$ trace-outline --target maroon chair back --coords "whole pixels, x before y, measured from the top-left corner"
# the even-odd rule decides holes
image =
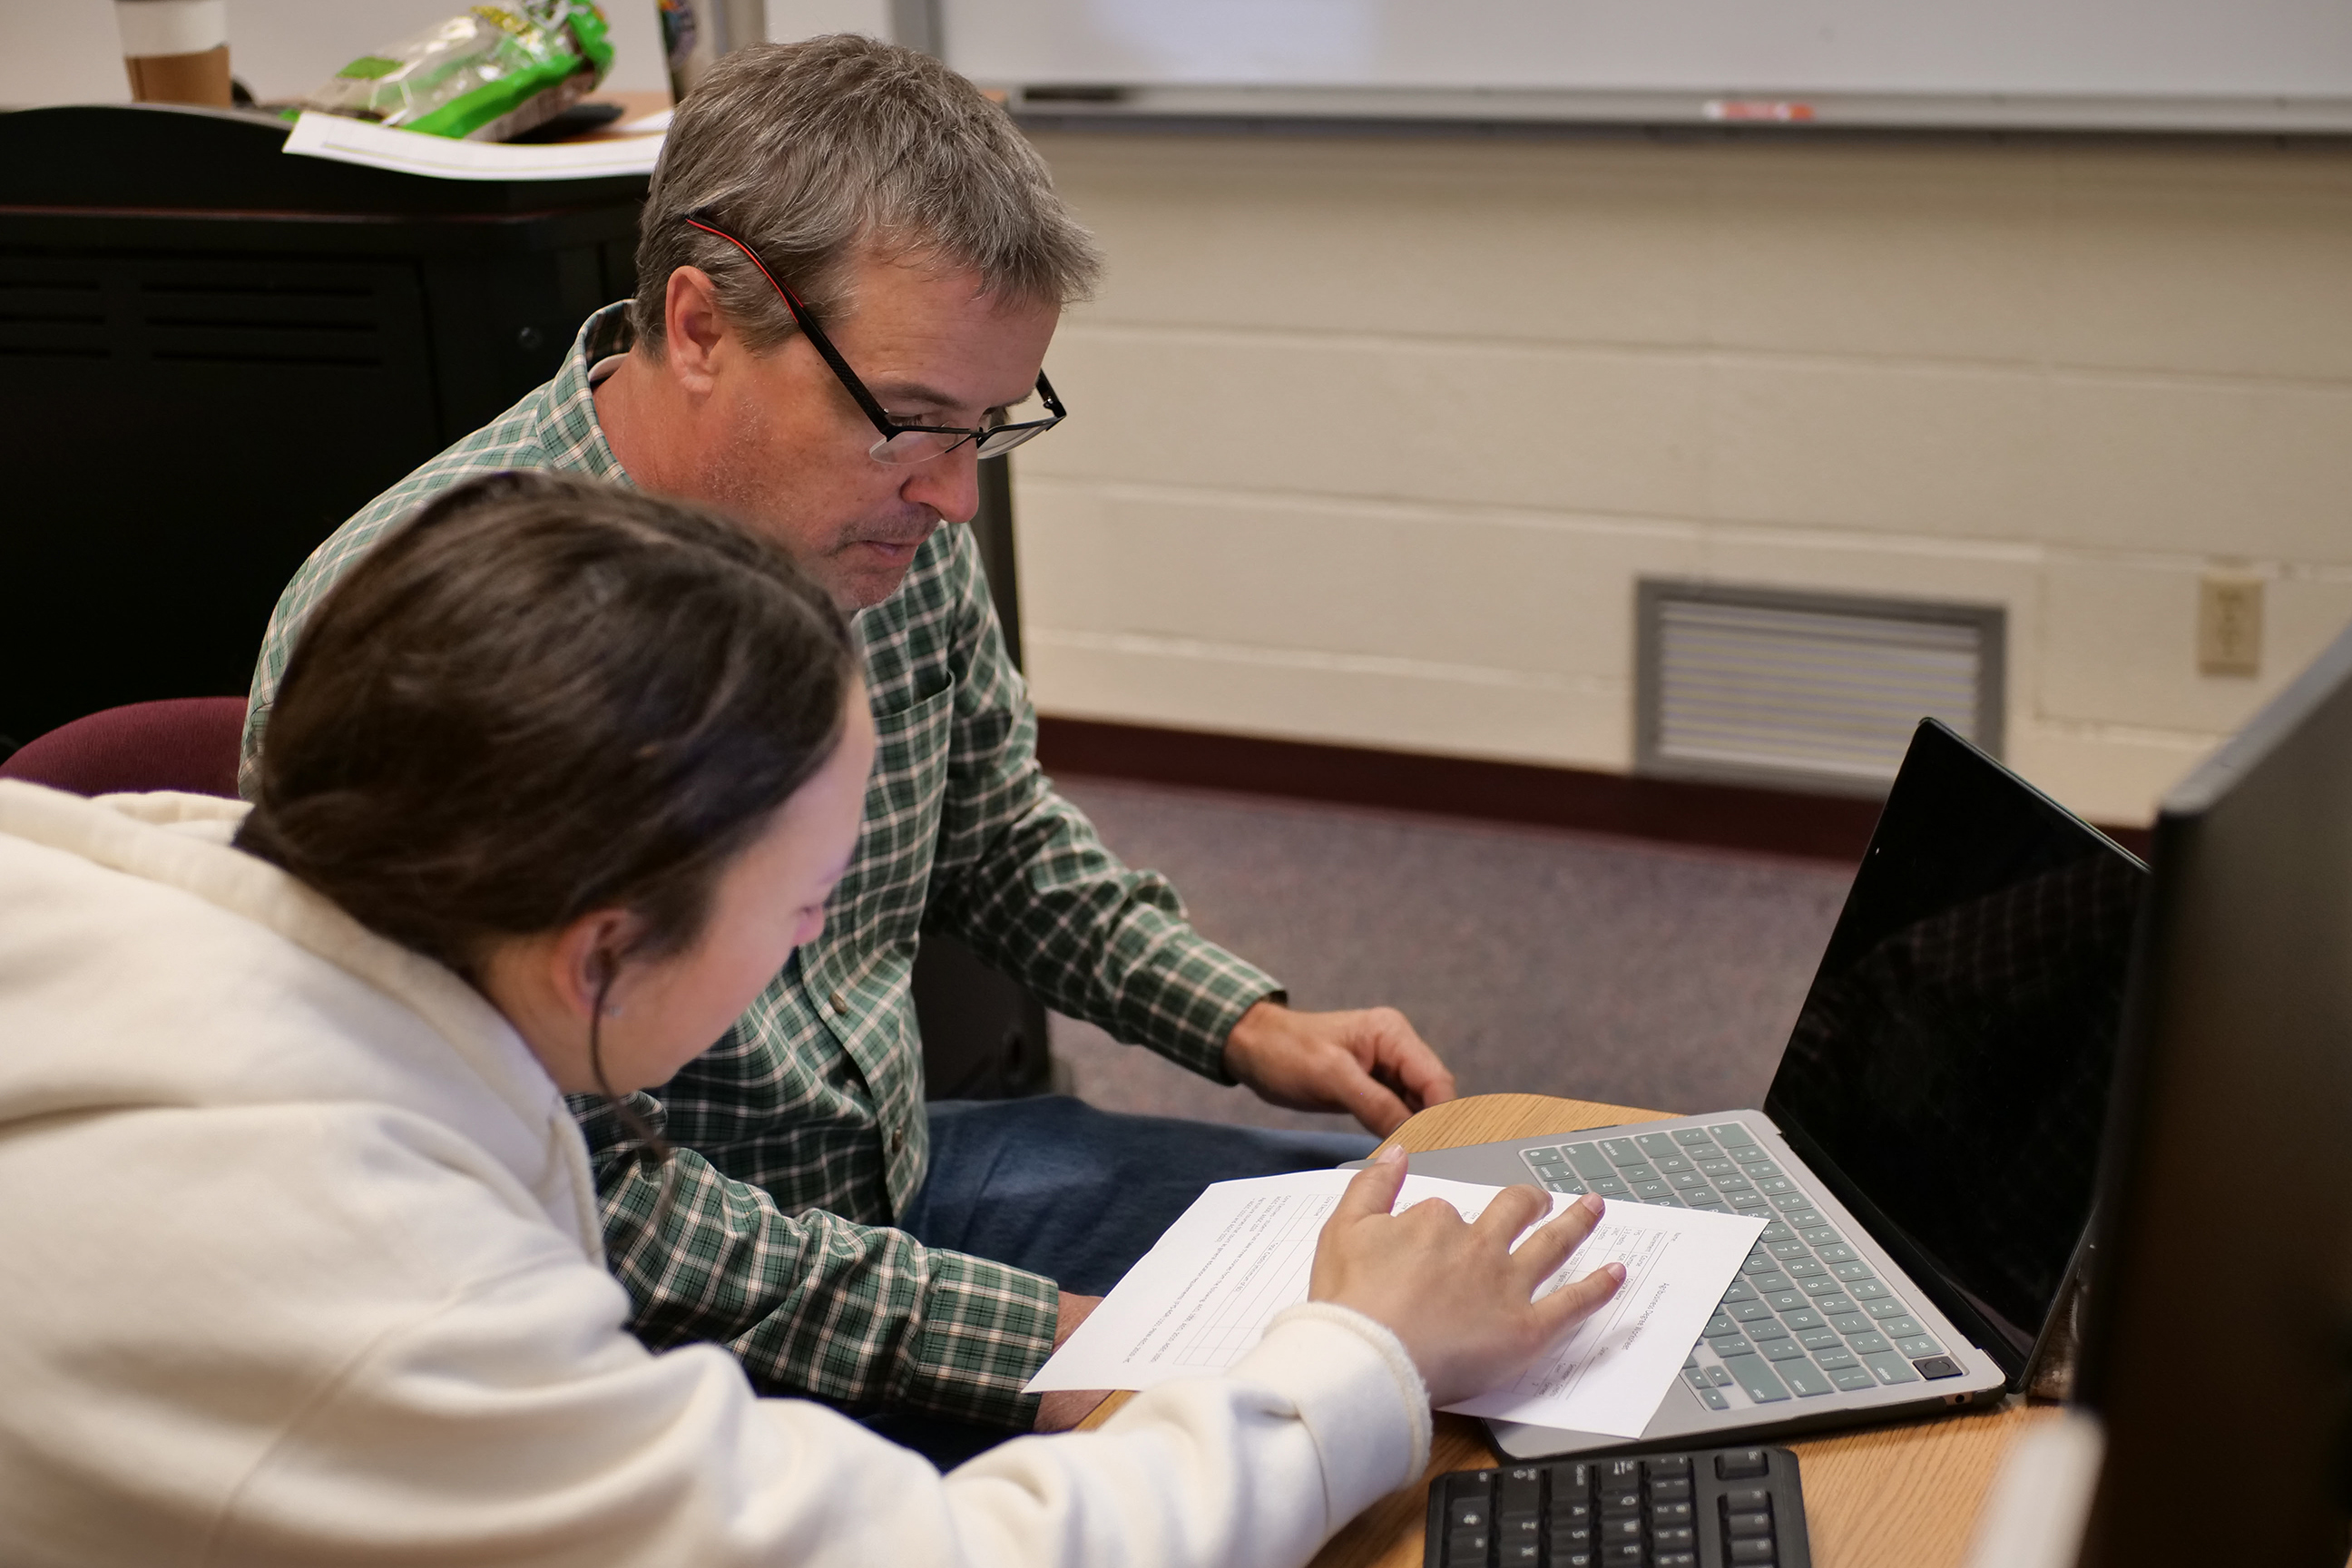
[[[240,697],[161,700],[109,709],[71,721],[32,741],[0,762],[0,775],[92,795],[109,793],[172,790],[234,798],[247,700]]]

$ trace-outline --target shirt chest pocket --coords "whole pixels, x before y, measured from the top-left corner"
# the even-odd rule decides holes
[[[914,939],[921,920],[950,770],[956,690],[952,680],[944,689],[896,711],[875,714],[877,739],[875,766],[866,795],[857,859],[836,890],[830,917],[831,931],[870,952],[876,943]]]

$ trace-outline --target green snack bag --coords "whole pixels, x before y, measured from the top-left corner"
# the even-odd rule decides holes
[[[602,81],[613,60],[605,19],[592,0],[512,0],[509,5],[479,5],[399,44],[354,60],[299,106],[455,139],[501,141],[530,130],[566,110]]]

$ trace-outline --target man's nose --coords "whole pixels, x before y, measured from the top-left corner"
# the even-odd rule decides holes
[[[979,508],[977,443],[967,441],[948,453],[913,467],[908,479],[899,490],[903,500],[930,507],[945,521],[959,523],[970,521]]]

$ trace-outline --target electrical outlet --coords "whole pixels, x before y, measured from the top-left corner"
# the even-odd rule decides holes
[[[2260,578],[2234,574],[2207,574],[2200,579],[2197,630],[2198,667],[2204,675],[2250,677],[2259,674],[2263,635],[2263,584]]]

